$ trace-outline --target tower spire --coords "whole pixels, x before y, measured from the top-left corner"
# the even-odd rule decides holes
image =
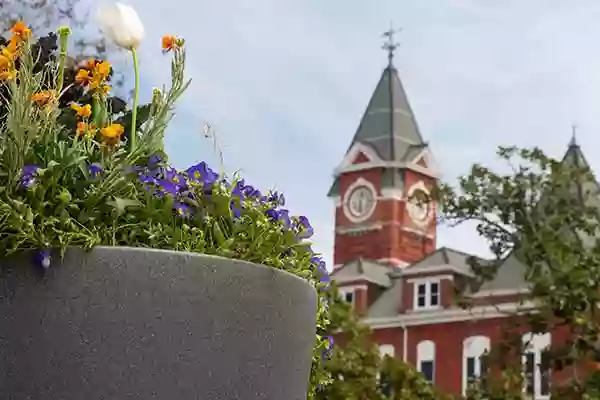
[[[577,124],[572,124],[572,135],[571,139],[569,143],[569,147],[572,147],[577,146],[577,142],[576,137],[578,126]]]
[[[388,55],[388,63],[391,67],[395,49],[396,50],[399,45],[399,43],[395,41],[394,36],[397,33],[401,31],[401,29],[394,29],[392,23],[390,23],[390,29],[381,35],[386,39],[382,47],[382,48],[387,51]]]

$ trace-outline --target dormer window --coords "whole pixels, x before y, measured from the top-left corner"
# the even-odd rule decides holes
[[[414,302],[414,309],[426,309],[439,307],[440,303],[440,285],[439,281],[419,281],[414,283],[414,291],[415,295]]]
[[[354,293],[351,291],[344,293],[344,300],[348,303],[352,304],[354,301]]]
[[[345,289],[340,289],[340,295],[341,299],[352,306],[354,305],[355,299],[355,293],[354,289],[347,288]]]

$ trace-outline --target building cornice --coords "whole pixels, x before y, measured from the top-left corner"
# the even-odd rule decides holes
[[[375,318],[366,318],[361,321],[369,326],[373,329],[396,328],[402,328],[408,326],[432,325],[439,324],[470,321],[488,319],[503,318],[520,313],[534,310],[536,305],[532,302],[526,302],[522,303],[514,302],[494,305],[478,306],[469,309],[453,308],[439,310],[421,311],[398,315],[393,317]]]

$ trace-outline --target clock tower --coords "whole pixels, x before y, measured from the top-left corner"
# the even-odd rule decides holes
[[[409,103],[397,70],[393,64],[393,53],[396,48],[393,38],[393,30],[385,34],[388,40],[384,47],[388,52],[388,63],[379,80],[344,158],[334,172],[334,182],[328,194],[335,204],[335,225],[334,268],[357,259],[364,259],[401,267],[421,259],[427,254],[434,251],[436,246],[436,211],[434,203],[419,201],[430,193],[439,176],[437,165],[428,144],[424,141]]]

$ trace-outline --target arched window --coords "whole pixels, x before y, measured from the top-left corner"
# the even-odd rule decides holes
[[[388,378],[390,377],[386,373],[382,372],[381,375],[378,373],[379,386],[381,393],[388,397],[392,397],[392,387],[391,383]],[[379,346],[380,356],[382,360],[387,356],[393,358],[395,355],[395,349],[394,345],[388,344],[384,344]]]
[[[435,379],[435,343],[429,340],[425,340],[418,343],[417,348],[417,368],[425,377],[430,383],[433,383]]]
[[[548,350],[551,344],[551,337],[550,333],[542,334],[536,334],[528,333],[522,336],[524,351],[522,359],[524,370],[524,385],[523,389],[525,394],[530,396],[535,399],[540,399],[549,398],[550,392],[550,369],[548,357],[546,350]]]
[[[463,362],[462,385],[463,395],[466,395],[468,387],[476,382],[481,380],[485,375],[487,368],[486,357],[490,350],[490,338],[483,336],[473,336],[466,338],[463,342]]]
[[[394,345],[388,344],[384,344],[379,346],[380,357],[383,358],[386,356],[392,357],[392,359],[395,355],[395,349]]]

